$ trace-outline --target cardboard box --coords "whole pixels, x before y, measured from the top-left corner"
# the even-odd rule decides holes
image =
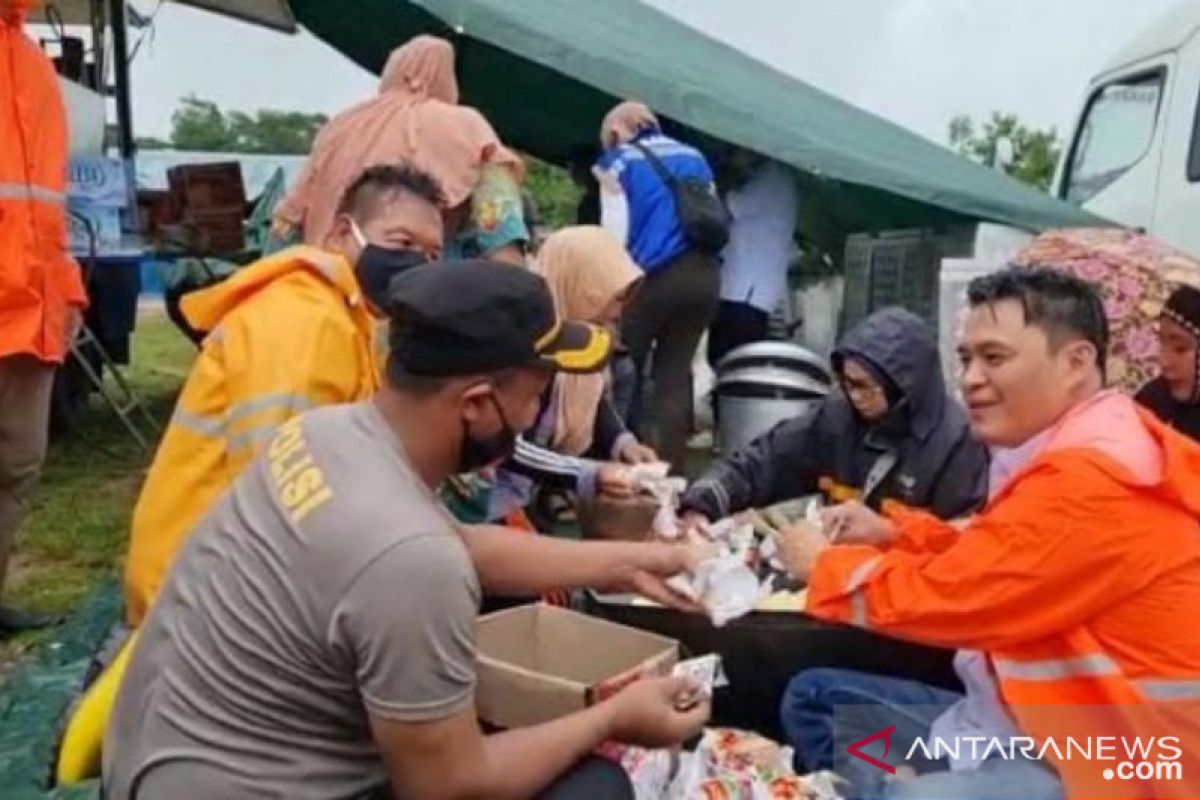
[[[513,728],[541,723],[575,712],[609,696],[637,678],[648,674],[667,674],[679,658],[677,641],[560,608],[542,604],[510,609],[481,617],[477,623],[477,710],[481,719],[500,728]]]

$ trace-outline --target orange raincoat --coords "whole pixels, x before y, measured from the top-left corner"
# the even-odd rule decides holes
[[[312,407],[365,400],[379,387],[379,373],[374,320],[363,301],[351,266],[342,257],[312,248],[296,246],[246,267],[223,283],[185,297],[182,308],[191,325],[208,332],[151,467],[134,512],[125,577],[126,613],[132,625],[140,622],[160,588],[169,566],[188,534],[269,439],[278,424]]]
[[[30,2],[0,1],[0,358],[24,353],[49,363],[61,363],[65,356],[71,307],[82,308],[88,302],[78,266],[68,253],[66,215],[68,135],[65,109],[54,67],[39,47],[24,34],[22,26]]]
[[[819,555],[809,583],[808,611],[819,618],[856,624],[882,633],[933,645],[985,651],[1006,704],[1026,734],[1043,740],[1071,729],[1077,737],[1085,708],[1107,707],[1105,725],[1146,730],[1148,714],[1162,712],[1162,704],[1200,701],[1200,446],[1167,428],[1124,396],[1105,392],[1067,416],[1052,433],[1044,450],[1004,488],[962,532],[927,514],[899,507],[887,509],[899,536],[887,552],[866,546],[834,546]],[[1073,760],[1058,765],[1071,797],[1099,796],[1097,765]],[[1200,746],[1200,737],[1184,738],[1186,748]],[[1144,445],[1130,457],[1127,441]],[[1175,789],[1152,796],[1181,796]],[[1108,784],[1103,796],[1119,797]]]

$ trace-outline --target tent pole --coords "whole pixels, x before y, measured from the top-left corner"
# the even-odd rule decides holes
[[[135,148],[132,117],[128,55],[128,36],[125,0],[109,0],[109,19],[113,34],[115,99],[117,116],[120,155],[124,159],[133,159]]]

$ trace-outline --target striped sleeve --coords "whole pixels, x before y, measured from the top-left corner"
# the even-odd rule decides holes
[[[518,437],[515,450],[506,465],[508,469],[548,486],[573,490],[590,497],[594,492],[598,463],[592,460],[561,454],[528,442],[524,437]]]

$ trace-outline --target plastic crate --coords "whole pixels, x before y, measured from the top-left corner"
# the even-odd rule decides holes
[[[938,284],[942,247],[938,237],[929,230],[903,230],[871,234],[856,234],[847,238],[845,257],[846,280],[841,331],[845,331],[874,311],[887,306],[902,306],[926,320],[936,329],[938,318]]]
[[[242,212],[244,208],[240,207],[208,210],[190,210],[184,214],[183,227],[187,234],[190,249],[195,253],[211,255],[231,254],[241,252],[245,247],[245,230]]]
[[[186,213],[195,210],[226,209],[232,207],[244,208],[246,204],[246,193],[240,164],[236,161],[207,164],[191,164],[172,167],[167,172],[169,190],[178,207]]]

